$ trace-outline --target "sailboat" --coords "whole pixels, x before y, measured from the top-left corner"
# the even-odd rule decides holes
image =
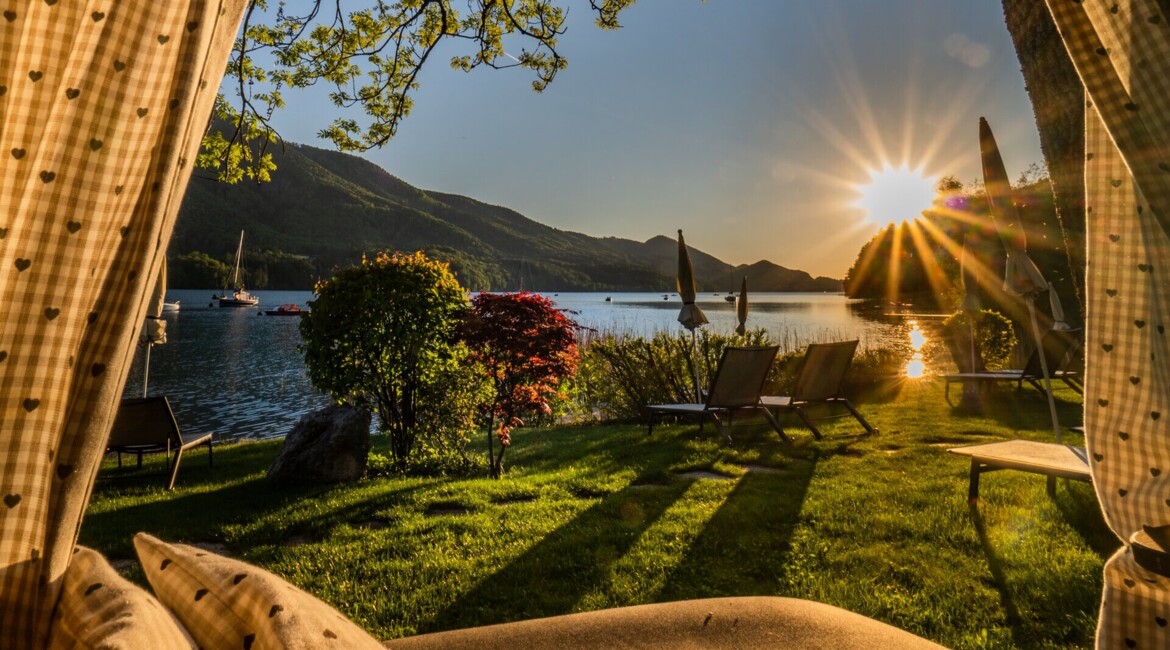
[[[233,291],[229,296],[225,288],[218,297],[212,296],[218,299],[219,306],[225,307],[253,306],[259,303],[259,298],[251,294],[245,290],[239,280],[240,267],[242,256],[244,236],[244,232],[242,229],[236,254],[232,285]]]

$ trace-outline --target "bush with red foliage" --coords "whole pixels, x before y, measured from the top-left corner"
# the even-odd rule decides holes
[[[550,399],[556,396],[561,380],[575,374],[579,359],[575,336],[576,323],[557,308],[549,298],[530,292],[501,294],[480,293],[471,299],[472,311],[463,328],[463,338],[471,351],[471,358],[482,365],[494,388],[493,402],[480,406],[487,417],[488,451],[492,477],[498,478],[502,470],[502,456],[511,443],[510,430],[523,424],[523,418],[536,413],[551,413]],[[497,440],[500,446],[497,453],[494,444]]]

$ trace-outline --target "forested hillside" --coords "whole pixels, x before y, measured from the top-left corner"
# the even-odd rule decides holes
[[[678,252],[673,238],[661,236],[642,242],[616,238],[600,238],[549,227],[505,207],[489,205],[467,197],[417,189],[360,157],[289,143],[276,157],[278,168],[271,183],[227,185],[197,176],[190,183],[169,251],[172,288],[208,288],[222,285],[242,230],[246,232],[244,272],[247,286],[254,289],[306,289],[336,266],[352,264],[364,254],[382,250],[422,251],[451,263],[463,285],[473,290],[618,291],[673,291]],[[842,291],[839,279],[818,278],[765,261],[736,267],[692,248],[700,291],[738,289],[739,278],[747,272],[752,291]]]

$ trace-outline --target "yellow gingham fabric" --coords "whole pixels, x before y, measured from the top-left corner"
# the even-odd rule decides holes
[[[135,547],[146,576],[158,597],[182,622],[201,648],[226,648],[304,650],[342,649],[351,650],[383,648],[382,644],[330,606],[272,573],[246,563],[182,544],[170,544],[140,532],[134,539]]]
[[[0,477],[0,648],[42,647],[124,381],[149,292],[158,273],[199,142],[244,6],[244,0],[0,0]]]
[[[82,650],[99,647],[105,650],[154,648],[172,650],[195,650],[195,642],[173,615],[151,594],[122,577],[100,553],[78,545],[64,576],[62,592],[52,620],[48,650]]]
[[[1095,488],[1109,526],[1125,541],[1143,525],[1170,524],[1170,343],[1170,204],[1170,23],[1158,0],[1047,0],[1049,8],[1086,89],[1086,163],[1087,305],[1085,427]],[[1169,648],[1170,642],[1170,579],[1149,573],[1137,565],[1126,546],[1107,562],[1097,637],[1098,648]]]

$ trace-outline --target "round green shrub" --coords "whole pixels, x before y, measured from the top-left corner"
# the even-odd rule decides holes
[[[986,309],[974,313],[973,324],[975,343],[986,367],[992,369],[1006,366],[1017,343],[1017,339],[1011,321],[997,311]],[[943,330],[949,334],[958,330],[971,331],[972,319],[967,311],[957,311],[943,321]]]

